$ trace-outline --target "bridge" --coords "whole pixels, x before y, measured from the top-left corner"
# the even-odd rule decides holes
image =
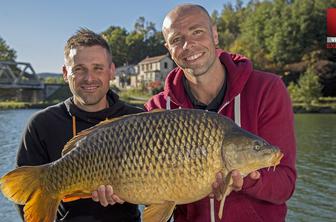
[[[37,102],[43,100],[44,96],[44,90],[45,86],[43,82],[39,79],[30,63],[19,62],[7,61],[0,61],[0,101],[11,100],[23,101],[32,102]]]

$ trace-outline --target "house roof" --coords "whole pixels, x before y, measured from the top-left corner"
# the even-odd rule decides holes
[[[131,75],[135,75],[137,74],[135,68],[135,66],[133,65],[124,65],[126,66],[117,67],[116,70],[116,76],[123,75],[121,74]]]
[[[139,64],[142,63],[152,63],[161,61],[161,60],[169,55],[165,54],[163,55],[152,57],[147,57],[141,61],[140,60]]]

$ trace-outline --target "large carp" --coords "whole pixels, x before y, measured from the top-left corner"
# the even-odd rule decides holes
[[[16,203],[24,205],[24,217],[27,222],[54,221],[56,214],[57,208],[61,200],[72,200],[89,195],[102,184],[111,184],[115,193],[124,200],[131,203],[148,205],[144,212],[143,221],[166,221],[171,214],[176,204],[183,204],[193,202],[203,198],[211,193],[212,185],[218,172],[222,172],[226,181],[226,185],[223,191],[222,209],[225,197],[230,191],[230,171],[237,169],[244,175],[261,168],[275,166],[279,163],[283,155],[278,148],[270,145],[264,140],[242,129],[229,119],[213,112],[180,109],[178,110],[164,111],[136,114],[105,121],[82,132],[67,143],[62,153],[62,158],[51,163],[39,166],[26,166],[20,167],[8,173],[0,179],[1,189],[5,196]]]

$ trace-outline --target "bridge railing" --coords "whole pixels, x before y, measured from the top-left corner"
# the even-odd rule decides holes
[[[28,88],[36,89],[38,88],[43,90],[44,86],[43,82],[39,79],[30,63],[19,62],[7,61],[0,61],[0,88]]]

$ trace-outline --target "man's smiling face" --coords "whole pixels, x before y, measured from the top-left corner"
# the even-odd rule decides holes
[[[216,46],[218,43],[218,34],[215,26],[212,26],[210,19],[203,11],[197,8],[190,8],[185,10],[170,13],[165,19],[163,25],[163,32],[166,42],[166,46],[176,64],[182,68],[186,73],[195,76],[200,76],[206,73],[213,65],[216,59]]]

